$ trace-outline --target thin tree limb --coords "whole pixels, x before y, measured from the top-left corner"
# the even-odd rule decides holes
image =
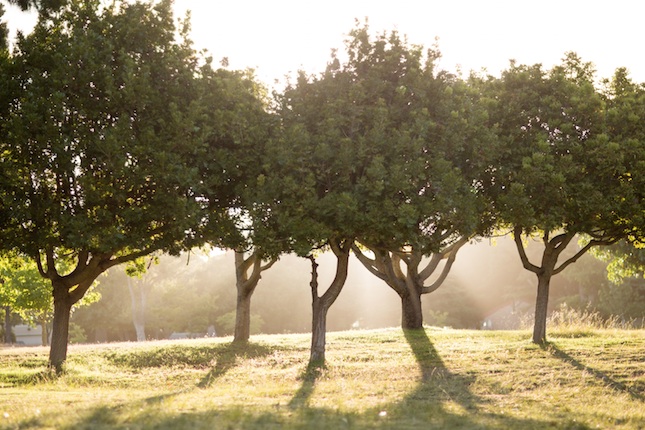
[[[537,274],[541,271],[541,268],[531,263],[529,260],[525,250],[521,235],[522,235],[522,227],[515,227],[514,232],[514,238],[518,252],[524,268],[528,270]]]

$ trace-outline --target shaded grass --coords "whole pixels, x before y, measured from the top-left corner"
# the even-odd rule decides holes
[[[0,428],[136,429],[287,428],[505,428],[530,429],[645,428],[645,331],[598,330],[584,337],[552,336],[550,344],[542,348],[530,343],[528,332],[490,332],[431,329],[407,332],[398,329],[329,333],[326,366],[308,367],[309,335],[257,336],[247,345],[230,344],[231,338],[221,339],[72,347],[64,376],[46,375],[46,354],[36,349],[0,350]]]

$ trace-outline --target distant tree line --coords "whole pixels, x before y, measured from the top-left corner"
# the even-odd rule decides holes
[[[66,359],[71,311],[106,269],[159,253],[175,254],[206,245],[234,250],[238,302],[234,341],[247,342],[250,332],[250,299],[263,273],[282,255],[292,253],[307,259],[311,268],[312,326],[311,363],[325,361],[326,317],[347,280],[351,253],[400,297],[403,329],[422,329],[421,295],[435,291],[445,279],[460,248],[474,238],[511,232],[524,268],[536,276],[537,293],[533,342],[545,343],[550,281],[592,248],[625,241],[628,254],[643,241],[645,150],[645,86],[632,82],[625,69],[618,69],[612,78],[597,83],[592,65],[571,52],[554,68],[513,63],[500,76],[458,75],[439,69],[440,51],[410,44],[395,31],[373,35],[362,22],[349,32],[343,55],[332,54],[324,71],[311,76],[301,72],[271,96],[250,72],[217,68],[191,46],[189,22],[175,23],[171,1],[100,4],[98,0],[20,3],[38,9],[40,18],[31,34],[19,35],[13,50],[1,49],[0,64],[0,247],[32,260],[41,276],[50,282],[54,307],[50,365],[60,371]],[[318,254],[326,249],[335,256],[334,278],[324,286],[318,279]],[[531,259],[526,251],[527,240],[535,237],[544,245],[540,258]],[[574,253],[565,253],[580,237],[583,242]]]

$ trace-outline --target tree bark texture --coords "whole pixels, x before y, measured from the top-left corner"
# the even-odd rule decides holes
[[[328,311],[341,292],[347,278],[349,261],[349,254],[351,247],[352,241],[346,240],[342,242],[336,241],[330,241],[330,245],[337,259],[335,277],[327,291],[321,296],[318,295],[318,265],[313,257],[309,257],[312,263],[312,279],[310,284],[312,293],[312,336],[310,360],[310,365],[323,365],[325,361],[326,335],[326,319]]]
[[[323,364],[325,361],[326,337],[326,319],[329,308],[324,306],[323,302],[319,299],[313,301],[312,308],[312,338],[310,358],[310,364]]]
[[[11,308],[8,306],[4,306],[4,316],[3,320],[4,324],[4,343],[9,344],[13,343],[12,335],[11,314]]]
[[[251,298],[261,278],[261,273],[271,267],[277,260],[277,258],[271,258],[266,265],[262,265],[262,255],[256,250],[246,259],[243,251],[235,250],[236,285],[237,291],[236,316],[234,334],[234,342],[246,342],[250,339],[251,313]]]
[[[62,372],[64,362],[66,361],[69,332],[69,325],[71,310],[73,302],[66,287],[57,282],[53,282],[54,308],[54,314],[52,332],[52,336],[49,359],[49,365],[58,373]]]
[[[410,292],[408,294],[401,296],[402,312],[402,329],[419,329],[423,328],[423,314],[421,304],[421,294]]]
[[[533,342],[537,344],[544,344],[546,341],[546,326],[549,296],[549,293],[551,274],[538,275],[538,285],[534,321]]]
[[[246,292],[242,291],[238,288],[236,311],[236,316],[234,338],[234,342],[247,342],[250,337],[251,304],[251,294],[246,294]]]

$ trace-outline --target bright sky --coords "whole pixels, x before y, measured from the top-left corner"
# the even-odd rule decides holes
[[[354,26],[354,20],[368,17],[371,30],[380,32],[395,29],[407,36],[410,42],[430,47],[437,37],[443,56],[441,67],[453,71],[459,66],[464,71],[485,69],[496,75],[514,58],[521,63],[542,63],[548,67],[558,62],[566,51],[575,51],[585,60],[595,63],[600,77],[610,77],[616,67],[627,67],[635,81],[645,82],[645,57],[642,53],[642,46],[645,41],[645,3],[638,0],[544,0],[540,1],[510,0],[401,0],[393,1],[371,0],[328,0],[324,1],[278,0],[174,0],[178,15],[182,17],[187,9],[192,10],[193,40],[198,47],[208,49],[216,61],[228,56],[231,68],[254,67],[259,78],[268,84],[300,69],[310,72],[319,72],[323,70],[332,48],[342,49],[345,36]],[[10,23],[24,19],[24,14],[11,12],[7,17]]]
[[[395,29],[408,36],[409,42],[430,47],[438,37],[439,47],[443,54],[442,67],[453,72],[459,64],[464,72],[485,68],[495,75],[507,66],[510,58],[522,63],[543,63],[546,67],[558,63],[566,51],[575,51],[586,61],[593,61],[600,77],[610,77],[617,67],[627,67],[635,81],[645,82],[645,57],[641,48],[645,40],[645,3],[638,0],[539,0],[535,1],[515,0],[400,0],[394,1],[370,0],[328,0],[319,2],[298,0],[175,0],[176,8],[181,16],[186,9],[192,9],[193,38],[197,45],[208,48],[216,61],[228,56],[232,68],[253,67],[261,79],[270,84],[275,79],[300,69],[317,73],[323,70],[332,48],[343,48],[344,37],[354,26],[355,17],[361,20],[368,16],[371,29],[378,32]]]

